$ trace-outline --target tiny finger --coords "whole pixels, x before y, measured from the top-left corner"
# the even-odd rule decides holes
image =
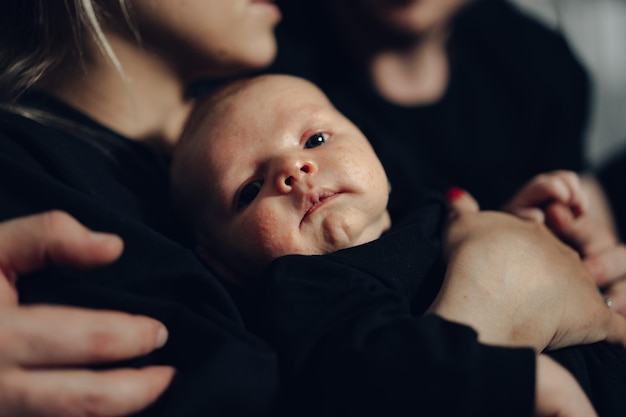
[[[569,201],[566,202],[572,210],[575,216],[577,217],[586,211],[588,207],[588,199],[586,194],[583,189],[580,178],[577,174],[571,171],[557,171],[556,174],[567,186],[569,190]]]
[[[465,213],[475,213],[479,211],[479,207],[478,203],[471,194],[461,188],[453,187],[445,194],[450,208],[450,217],[456,217]]]

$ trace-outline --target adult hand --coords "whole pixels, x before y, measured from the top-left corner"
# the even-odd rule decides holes
[[[521,219],[502,212],[479,212],[475,200],[465,192],[451,203],[451,219],[445,238],[448,260],[448,267],[442,289],[431,307],[432,311],[450,320],[466,324],[474,328],[484,343],[513,346],[531,346],[537,351],[606,340],[626,345],[626,319],[607,307],[576,252],[557,238],[542,224]]]
[[[546,220],[552,229],[564,240],[577,249],[583,258],[583,262],[597,286],[602,290],[605,298],[613,309],[621,314],[626,316],[626,246],[618,240],[612,228],[604,223],[596,221],[592,216],[582,216],[578,218],[573,218],[569,210],[557,203],[549,205],[546,209]]]
[[[593,417],[597,416],[588,398],[578,383],[568,371],[555,361],[546,355],[540,354],[537,359],[536,368],[536,415],[539,417]]]
[[[572,218],[576,218],[586,212],[589,204],[587,195],[584,190],[578,175],[571,171],[559,170],[537,175],[522,187],[502,208],[506,212],[512,213],[524,218],[542,223],[546,220],[543,209],[546,205],[554,202],[559,203],[570,210]]]
[[[81,268],[90,268],[110,263],[119,257],[123,247],[121,239],[112,235],[91,232],[67,214],[60,212],[50,212],[0,223],[0,417],[91,416],[121,416],[136,412],[151,404],[168,387],[175,371],[169,367],[147,367],[143,369],[122,369],[99,371],[69,368],[68,365],[91,364],[126,359],[146,354],[164,344],[168,333],[162,324],[153,319],[116,312],[92,311],[76,308],[52,306],[17,306],[17,295],[14,285],[18,275],[43,268],[50,263]]]

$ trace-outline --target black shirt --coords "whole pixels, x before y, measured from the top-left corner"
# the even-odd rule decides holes
[[[151,416],[250,415],[266,415],[271,408],[278,389],[277,361],[273,350],[246,329],[235,304],[218,279],[206,270],[194,254],[180,243],[181,229],[169,209],[167,198],[167,172],[162,158],[147,148],[118,135],[50,97],[35,94],[26,100],[29,105],[64,118],[63,126],[51,127],[12,113],[0,112],[0,220],[54,209],[65,210],[91,229],[115,233],[123,238],[125,245],[123,256],[110,266],[87,271],[77,271],[66,268],[49,268],[42,272],[19,278],[19,291],[21,303],[47,302],[119,310],[156,317],[168,327],[170,337],[165,347],[143,358],[132,361],[128,365],[169,364],[179,369],[176,381],[157,405],[146,414]],[[68,133],[67,121],[74,126],[75,133]]]
[[[285,72],[309,78],[323,89],[340,111],[359,126],[370,140],[386,168],[397,195],[410,192],[412,184],[423,184],[443,192],[452,186],[462,187],[472,193],[484,209],[497,209],[534,175],[563,168],[579,172],[587,168],[584,153],[584,137],[588,114],[589,82],[587,74],[561,35],[545,27],[522,13],[505,0],[475,0],[455,17],[447,47],[450,66],[450,79],[443,97],[430,105],[402,106],[392,104],[377,93],[365,68],[361,66],[334,28],[323,2],[302,0],[281,4],[285,17],[278,29],[279,51],[277,60],[269,72]],[[392,201],[392,210],[396,209],[396,201]]]

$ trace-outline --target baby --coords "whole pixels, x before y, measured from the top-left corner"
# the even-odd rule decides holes
[[[384,244],[409,232],[412,237],[424,230],[411,226],[427,224],[421,219],[407,228],[400,227],[377,240],[391,228],[391,219],[387,210],[390,188],[385,171],[367,139],[356,126],[336,110],[324,94],[311,83],[291,76],[267,75],[234,82],[220,89],[201,102],[192,116],[174,155],[172,169],[172,194],[174,203],[195,236],[199,256],[220,275],[231,283],[244,288],[275,258],[289,254],[338,256],[348,254],[368,257],[369,264],[391,277],[390,285],[396,287],[398,277],[408,275],[408,281],[398,287],[410,296],[427,294],[426,307],[432,300],[428,291],[414,291],[433,263],[405,259],[401,253],[428,257],[440,253],[438,244],[416,254],[403,240],[393,240],[391,246],[380,245],[373,249],[364,243]],[[569,172],[557,172],[539,176],[522,188],[507,206],[507,210],[540,221],[549,218],[549,211],[541,208],[551,202],[557,202],[568,208],[574,217],[584,213],[584,200],[576,175]],[[572,398],[581,400],[574,407],[583,415],[595,415],[574,377],[543,355],[539,355],[537,366],[537,405],[548,400],[554,409],[572,409]],[[415,266],[427,265],[423,273],[413,274]],[[398,268],[407,269],[409,274],[393,274]],[[358,245],[362,246],[338,253],[329,253]],[[447,198],[460,197],[456,189]],[[428,224],[430,229],[439,233],[439,229]],[[553,371],[548,375],[547,366],[553,366]],[[386,255],[377,252],[385,247]]]
[[[338,111],[316,86],[300,78],[282,75],[266,75],[237,81],[221,88],[200,103],[192,115],[174,155],[172,171],[172,194],[175,205],[194,234],[199,256],[220,275],[232,282],[242,284],[256,275],[274,259],[286,254],[324,254],[373,241],[391,228],[391,221],[387,206],[391,188],[384,169],[368,140],[358,128]],[[508,204],[507,210],[523,216],[543,220],[542,204],[554,201],[567,205],[576,217],[584,211],[585,203],[576,174],[560,171],[537,177],[523,188]]]

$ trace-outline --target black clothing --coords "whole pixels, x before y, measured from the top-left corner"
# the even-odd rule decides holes
[[[85,130],[73,135],[62,129],[44,126],[32,120],[7,112],[0,112],[0,221],[52,209],[65,210],[92,229],[116,233],[124,239],[125,247],[122,258],[110,266],[88,271],[76,271],[66,268],[50,268],[19,280],[19,294],[22,303],[46,302],[112,309],[149,315],[163,321],[171,335],[165,347],[141,359],[130,361],[129,365],[166,364],[175,366],[179,371],[172,388],[146,416],[201,416],[222,415],[253,416],[268,415],[278,391],[277,363],[275,354],[266,344],[246,330],[236,306],[217,278],[209,273],[193,253],[171,238],[181,230],[168,207],[166,173],[162,160],[145,147],[117,135],[70,108],[46,96],[35,95],[28,99],[31,105],[62,115]]]
[[[532,20],[504,0],[477,0],[461,12],[452,23],[452,34],[447,45],[450,62],[450,81],[444,96],[434,104],[419,106],[399,106],[386,101],[375,90],[364,67],[360,65],[333,28],[324,6],[316,0],[280,3],[285,18],[278,28],[279,56],[268,72],[285,72],[310,78],[323,89],[340,111],[359,126],[370,140],[386,168],[399,165],[404,167],[397,177],[389,176],[397,194],[402,194],[401,183],[419,183],[444,191],[454,185],[471,191],[484,209],[498,208],[534,175],[556,169],[585,170],[583,139],[588,109],[589,81],[586,73],[561,36]]]
[[[419,210],[381,238],[368,244],[321,256],[308,257],[292,255],[275,260],[269,273],[262,300],[247,321],[277,350],[283,379],[289,383],[280,408],[287,415],[312,416],[373,415],[414,416],[534,416],[534,352],[530,349],[518,349],[487,346],[478,343],[474,332],[469,328],[448,322],[432,314],[423,314],[438,290],[443,276],[440,262],[439,231],[444,211],[437,199],[426,199]],[[548,353],[573,373],[602,417],[626,415],[626,351],[620,346],[599,343],[568,348]]]
[[[298,400],[320,391],[283,390],[280,385],[276,353],[245,328],[235,303],[221,284],[189,250],[172,238],[179,229],[168,207],[163,162],[148,149],[119,136],[67,106],[47,96],[35,94],[26,98],[29,105],[60,115],[90,131],[87,139],[9,112],[0,112],[0,221],[52,209],[64,209],[90,228],[119,234],[126,241],[122,259],[109,266],[84,272],[56,266],[18,280],[21,303],[47,302],[119,310],[148,315],[163,321],[171,333],[166,347],[127,365],[170,364],[180,371],[170,391],[144,416],[269,415],[284,411],[284,415],[303,415],[311,405],[310,398],[299,408],[291,408]],[[392,359],[381,348],[398,343],[397,353],[404,352],[401,372],[419,377],[426,367],[430,375],[441,374],[434,387],[443,385],[441,393],[458,400],[447,402],[455,413],[467,406],[477,415],[488,416],[503,408],[499,398],[509,398],[511,415],[528,416],[533,403],[534,357],[530,350],[490,348],[477,343],[474,331],[431,316],[420,321],[408,320],[402,298],[417,290],[432,296],[437,287],[400,271],[406,270],[424,277],[435,264],[440,248],[434,235],[439,229],[438,211],[434,211],[429,221],[413,225],[412,256],[402,262],[391,252],[381,267],[396,272],[388,283],[392,291],[371,277],[382,273],[374,267],[369,273],[355,266],[363,249],[355,248],[355,260],[342,265],[342,253],[307,258],[304,271],[276,268],[274,272],[278,280],[307,279],[315,285],[331,281],[348,290],[346,300],[320,310],[331,323],[345,323],[348,318],[358,324],[349,335],[377,326],[381,319],[389,321],[388,333],[382,333],[371,354],[385,353],[385,363]],[[346,396],[341,403],[331,398],[319,404],[323,407],[335,405],[339,408],[325,412],[349,414],[369,404],[356,396]],[[328,292],[322,285],[320,293],[295,293],[292,302],[323,303],[337,293],[331,285]],[[329,350],[321,356],[331,364],[341,355],[354,358],[344,365],[360,368],[363,359],[346,352]],[[390,376],[386,366],[361,368],[359,376],[367,374],[374,384]],[[407,412],[402,403],[382,404],[394,393],[381,393],[378,406],[390,411]],[[370,308],[363,305],[362,290],[372,291]],[[448,366],[460,377],[446,381]],[[323,382],[339,383],[340,379],[329,373]],[[329,330],[313,323],[312,331]],[[311,388],[320,381],[316,378],[309,380]],[[290,308],[278,315],[290,316]],[[300,349],[294,345],[294,354],[300,355]],[[350,374],[341,372],[341,378],[350,378]],[[291,350],[280,351],[291,358]],[[361,287],[352,292],[355,281]],[[281,322],[273,327],[281,331]],[[371,364],[381,363],[377,357]]]
[[[478,344],[473,330],[430,315],[415,319],[408,300],[414,293],[426,295],[414,301],[413,311],[422,312],[437,289],[438,253],[437,236],[442,219],[441,202],[431,201],[395,231],[373,243],[322,257],[287,257],[274,263],[268,294],[262,298],[266,321],[257,322],[249,310],[243,312],[255,331],[268,338],[281,356],[247,329],[234,301],[216,277],[210,274],[186,246],[165,198],[167,181],[162,160],[147,149],[118,135],[59,102],[43,95],[28,96],[29,104],[60,115],[84,128],[79,134],[70,134],[65,128],[50,127],[12,113],[0,111],[0,220],[52,209],[64,209],[90,228],[119,234],[126,241],[123,258],[109,266],[84,272],[56,266],[19,280],[20,301],[58,303],[119,310],[149,315],[163,321],[171,333],[166,347],[127,365],[170,364],[180,371],[176,381],[161,400],[141,416],[219,416],[304,415],[322,411],[322,415],[430,415],[531,416],[534,388],[534,355],[531,350],[490,347]],[[584,372],[588,363],[579,361]]]
[[[367,244],[322,256],[288,256],[276,260],[267,274],[268,285],[263,293],[262,302],[248,320],[277,349],[283,379],[289,382],[281,410],[284,415],[315,416],[405,416],[531,416],[534,402],[534,352],[530,349],[510,349],[478,344],[475,332],[467,327],[451,323],[431,314],[418,318],[431,302],[439,287],[443,276],[439,260],[441,251],[439,235],[446,210],[440,199],[426,198],[420,209],[379,239]]]

